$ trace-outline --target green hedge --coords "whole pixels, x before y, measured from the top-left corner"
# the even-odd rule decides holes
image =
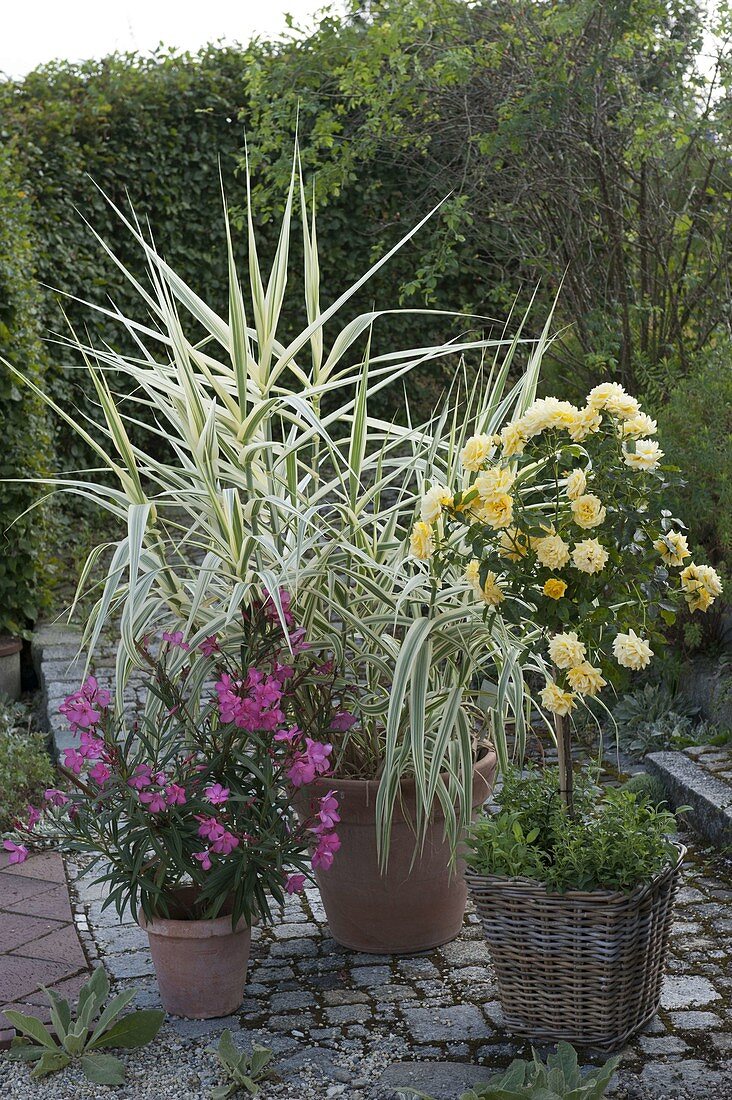
[[[238,116],[243,103],[244,57],[240,51],[210,48],[196,58],[166,52],[144,59],[132,54],[79,64],[53,63],[29,74],[23,82],[0,84],[0,121],[18,140],[24,176],[35,203],[34,221],[41,247],[37,259],[38,281],[62,293],[46,293],[43,305],[43,324],[50,333],[69,334],[62,310],[79,336],[90,328],[94,340],[109,340],[120,346],[121,326],[104,323],[75,297],[108,305],[110,298],[123,311],[145,319],[144,306],[84,222],[84,218],[133,270],[144,278],[144,261],[133,239],[100,193],[129,213],[128,198],[169,260],[215,308],[226,308],[226,261],[218,164],[219,159],[227,192],[236,198],[241,185],[234,180],[235,158],[243,147],[244,127]],[[81,365],[62,346],[52,348],[48,385],[56,398],[83,411],[91,397]],[[60,462],[68,468],[89,462],[73,433],[55,424]]]
[[[20,368],[42,387],[46,368],[46,356],[40,337],[40,294],[34,278],[34,260],[30,205],[13,163],[13,149],[8,146],[0,149],[0,356]],[[25,634],[45,600],[50,564],[46,535],[46,524],[42,511],[37,509],[11,526],[16,518],[39,498],[39,490],[28,485],[16,485],[0,482],[0,633]],[[43,405],[0,363],[0,422],[2,426],[2,448],[0,456],[0,479],[45,476],[50,466],[50,435]]]

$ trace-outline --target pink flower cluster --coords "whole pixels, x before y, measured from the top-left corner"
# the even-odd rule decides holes
[[[161,813],[173,806],[186,804],[187,794],[184,787],[168,779],[164,772],[159,771],[154,773],[151,766],[143,763],[136,766],[131,777],[127,781],[128,786],[138,791],[140,803],[148,809],[153,814]]]
[[[282,671],[267,676],[256,669],[250,668],[243,680],[235,680],[224,672],[214,687],[218,697],[220,718],[223,723],[232,723],[239,728],[252,732],[257,731],[273,731],[284,723],[284,714],[280,706],[283,694]]]
[[[78,691],[68,696],[58,709],[67,719],[72,732],[90,729],[97,726],[101,719],[101,712],[111,704],[111,694],[108,690],[99,688],[97,681],[93,676],[89,676]]]

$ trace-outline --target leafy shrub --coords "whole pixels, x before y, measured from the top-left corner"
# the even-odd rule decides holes
[[[637,797],[647,799],[650,804],[658,806],[666,802],[666,793],[663,783],[658,777],[644,772],[631,776],[623,785],[623,790],[633,794]]]
[[[3,358],[22,370],[34,384],[42,386],[46,370],[46,357],[40,338],[40,293],[33,278],[35,262],[29,203],[14,162],[18,150],[8,143],[0,149],[0,353],[0,422],[2,426],[2,455],[0,459],[0,634],[25,635],[45,600],[49,568],[44,515],[38,510],[13,523],[40,498],[38,488],[25,484],[3,483],[2,479],[46,476],[50,461],[50,437],[43,405],[28,387],[21,387],[3,364]]]
[[[166,1013],[162,1010],[141,1010],[121,1016],[123,1011],[136,995],[136,989],[129,989],[117,995],[103,1008],[110,992],[110,985],[103,967],[99,966],[79,992],[77,1020],[73,1021],[69,1003],[53,990],[46,990],[51,1006],[51,1020],[55,1035],[34,1016],[27,1016],[11,1009],[6,1010],[7,1020],[22,1034],[14,1038],[8,1056],[9,1060],[35,1063],[31,1077],[38,1078],[62,1070],[77,1059],[85,1077],[94,1084],[119,1085],[124,1083],[125,1067],[119,1059],[103,1052],[105,1048],[134,1048],[144,1046],[157,1035]]]
[[[55,773],[49,756],[45,749],[45,737],[32,729],[27,710],[19,704],[14,704],[0,698],[0,833],[10,830],[15,820],[25,816],[29,803],[37,804],[44,790],[53,786]]]
[[[619,745],[634,758],[640,758],[648,753],[668,749],[681,749],[691,744],[707,744],[717,731],[711,723],[696,721],[700,709],[678,694],[674,695],[663,683],[649,684],[635,691],[626,693],[618,702],[613,713],[617,728]]]
[[[647,799],[621,789],[600,790],[585,776],[577,776],[574,819],[569,816],[560,802],[557,769],[549,768],[542,772],[530,771],[526,776],[516,771],[508,772],[498,798],[499,812],[481,817],[470,829],[468,864],[477,873],[537,879],[551,890],[594,889],[628,890],[660,873],[676,855],[668,835],[675,830],[675,815],[650,804]]]
[[[559,1042],[555,1054],[550,1054],[545,1065],[534,1050],[532,1061],[514,1060],[505,1072],[499,1074],[483,1085],[479,1085],[463,1094],[461,1100],[554,1100],[598,1100],[603,1096],[620,1061],[620,1057],[614,1056],[600,1068],[589,1070],[584,1076],[580,1070],[576,1053],[573,1047],[565,1042]],[[405,1094],[421,1096],[423,1100],[432,1100],[422,1094],[410,1092]]]
[[[659,430],[662,434],[668,460],[683,469],[686,485],[676,489],[676,506],[694,518],[694,536],[705,548],[714,562],[732,573],[732,450],[728,444],[732,435],[732,343],[723,342],[699,357],[691,371],[671,389],[667,404],[658,411]]]

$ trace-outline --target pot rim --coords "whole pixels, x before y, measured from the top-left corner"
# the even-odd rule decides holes
[[[14,655],[22,650],[23,644],[22,639],[13,636],[5,635],[0,637],[0,658]]]
[[[187,939],[200,939],[234,935],[251,932],[251,928],[242,916],[237,924],[236,928],[232,928],[231,915],[200,919],[182,919],[155,917],[149,920],[140,907],[137,917],[139,926],[149,934],[168,938]]]
[[[299,789],[305,791],[317,789],[340,789],[346,791],[359,792],[366,789],[367,794],[376,793],[383,779],[358,779],[340,778],[336,773],[328,776],[318,776],[310,783]],[[497,765],[498,760],[495,748],[491,745],[486,747],[484,754],[474,763],[473,772],[483,776],[490,773]],[[400,779],[399,786],[403,793],[408,793],[416,789],[416,782],[414,778],[409,777]],[[448,774],[442,773],[443,777]]]

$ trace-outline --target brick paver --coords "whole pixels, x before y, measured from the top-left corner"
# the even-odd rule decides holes
[[[47,1000],[40,987],[55,988],[64,996],[75,996],[90,970],[78,937],[71,910],[63,860],[57,852],[33,855],[23,864],[10,866],[6,853],[0,854],[0,1048],[9,1046],[15,1032],[4,1014],[6,1008],[13,1008],[48,1022]]]

